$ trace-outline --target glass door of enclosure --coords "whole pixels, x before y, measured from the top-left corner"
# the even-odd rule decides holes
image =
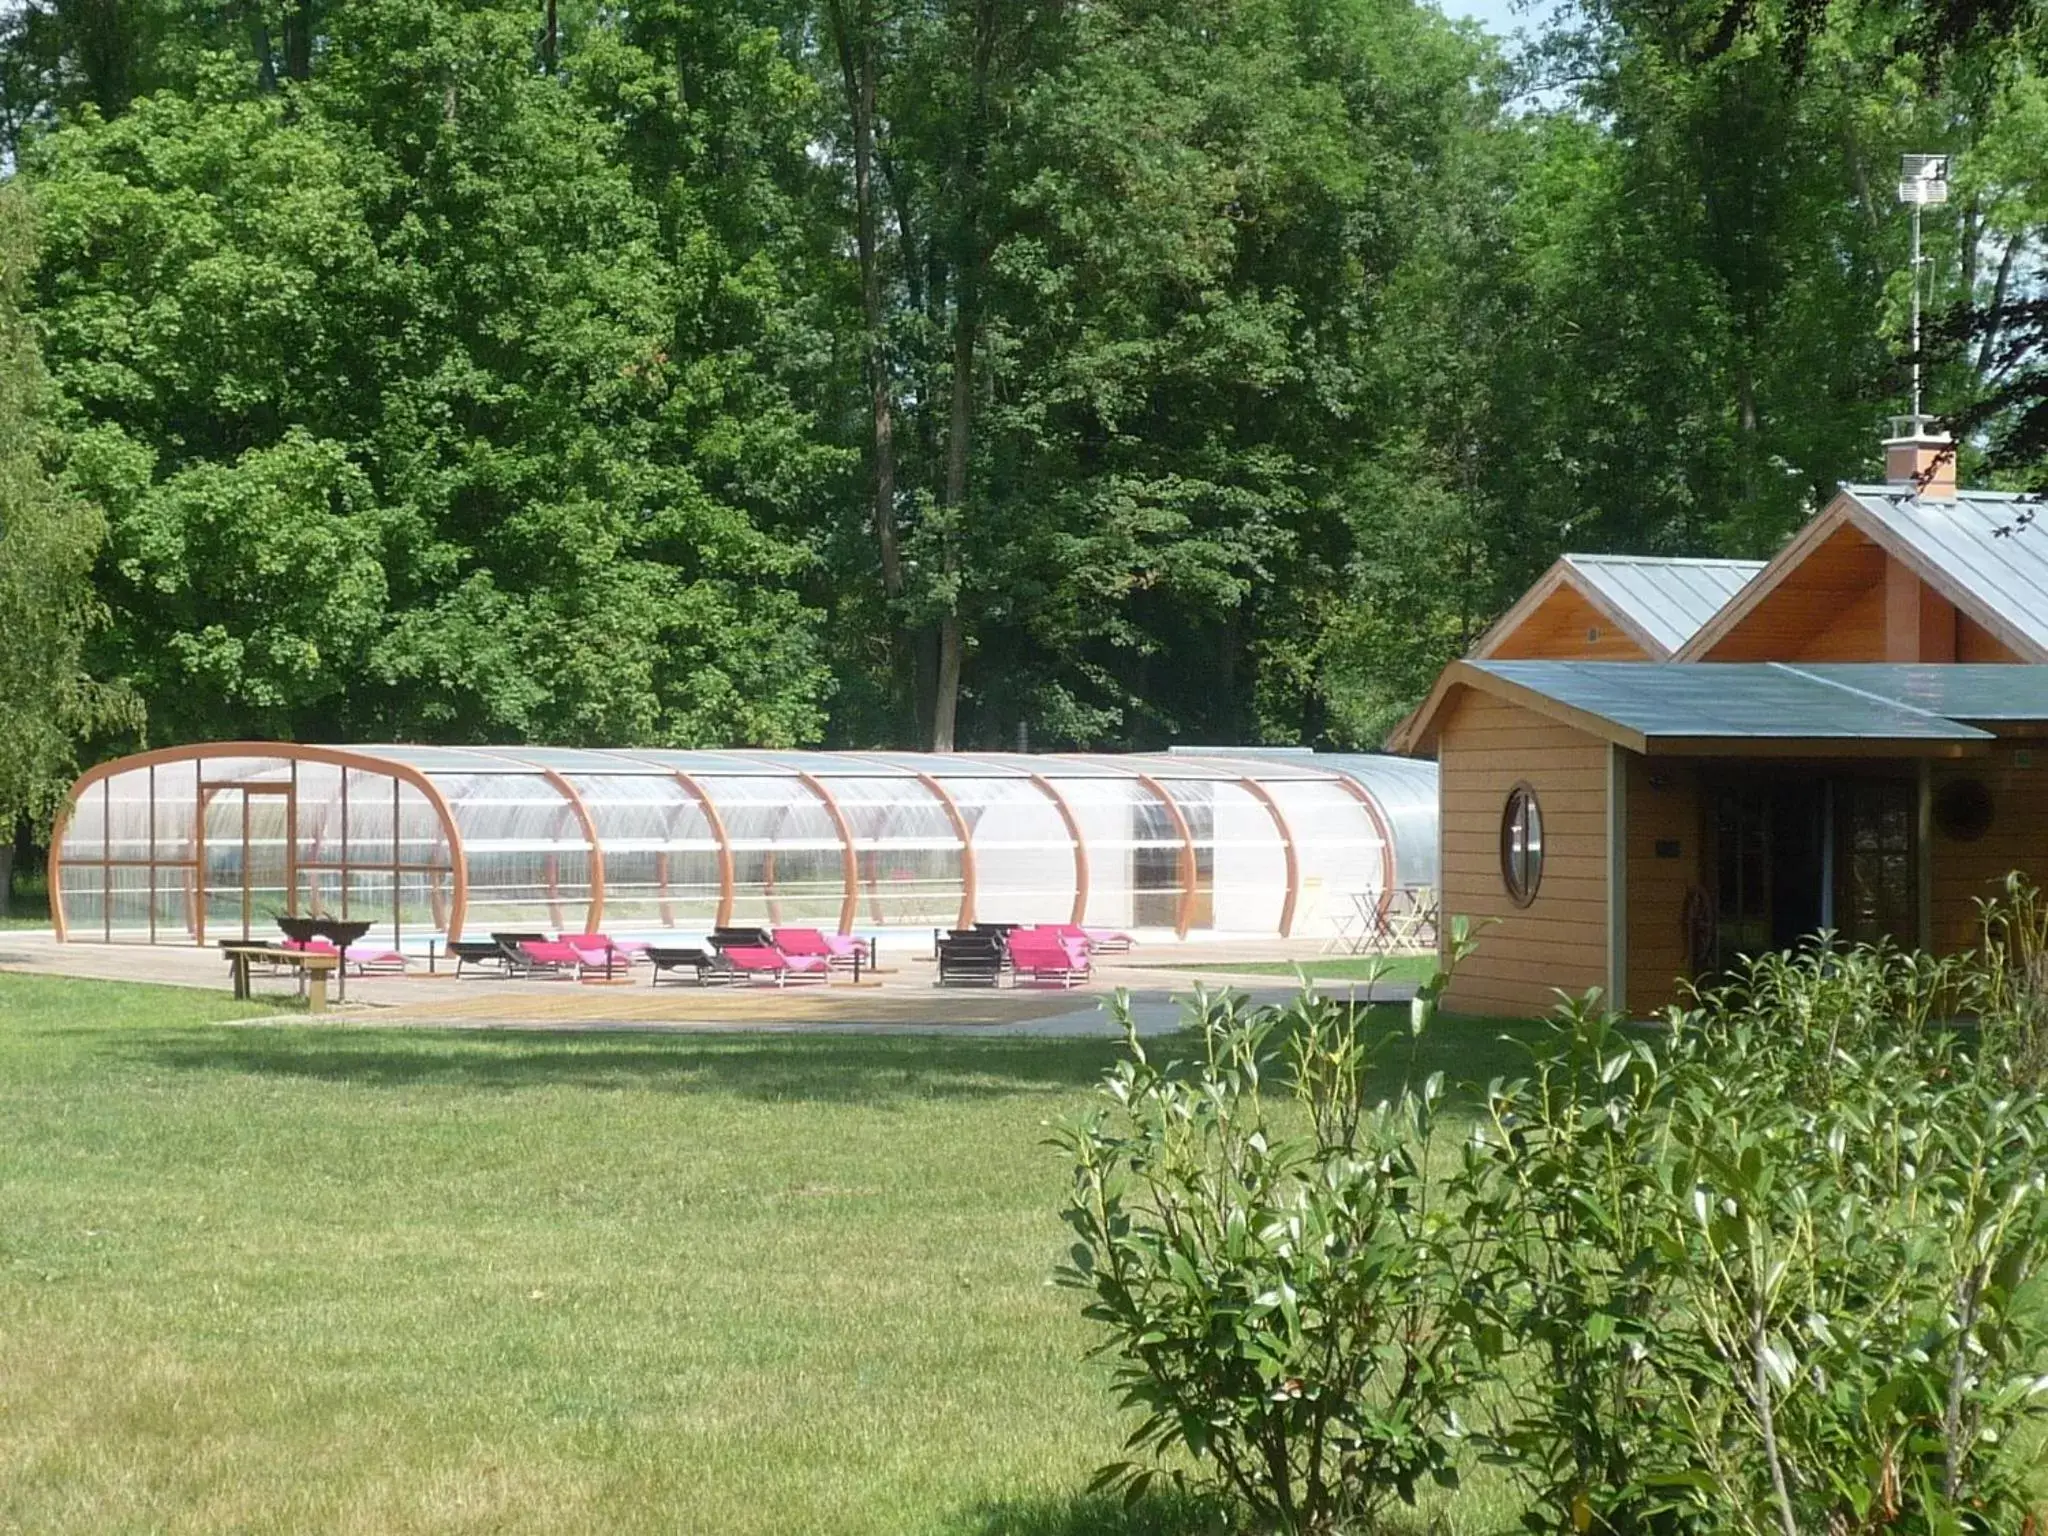
[[[218,784],[201,787],[199,941],[275,937],[274,917],[292,910],[294,876],[291,864],[295,830],[295,801],[290,785]]]

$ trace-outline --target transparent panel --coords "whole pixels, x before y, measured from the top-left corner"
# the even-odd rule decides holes
[[[147,941],[150,919],[150,870],[145,864],[116,866],[108,870],[108,910],[105,928],[116,941]]]
[[[940,777],[969,826],[977,877],[976,915],[981,922],[1064,923],[1073,917],[1078,872],[1072,837],[1050,794],[1027,779],[984,776]]]
[[[698,779],[718,809],[731,841],[735,873],[734,926],[837,926],[846,893],[844,846],[833,820],[816,794],[794,777],[715,775]]]
[[[1171,928],[1176,924],[1180,905],[1182,839],[1165,805],[1144,785],[1126,778],[1050,775],[1046,776],[1069,806],[1079,827],[1088,859],[1089,887],[1084,923],[1094,926]]]
[[[189,865],[171,865],[159,863],[154,870],[154,938],[160,942],[188,942],[197,940],[197,915],[195,873]]]
[[[1388,850],[1366,807],[1340,784],[1297,781],[1267,781],[1264,785],[1287,818],[1299,860],[1301,889],[1294,925],[1294,935],[1327,935],[1335,930],[1340,920],[1386,898]]]
[[[1278,934],[1288,892],[1286,853],[1279,830],[1268,806],[1243,785],[1219,781],[1205,786],[1209,793],[1207,846],[1198,845],[1198,852],[1206,853],[1211,926],[1223,932]],[[1182,795],[1193,786],[1178,781],[1170,787],[1193,824],[1200,825]]]
[[[835,776],[823,782],[845,818],[856,848],[860,887],[856,922],[878,926],[947,926],[958,920],[963,894],[962,841],[941,797],[919,779],[908,776]]]
[[[447,800],[463,841],[468,873],[468,901],[464,933],[475,937],[497,931],[585,931],[591,894],[589,844],[569,799],[540,772],[457,774],[436,772],[433,782]],[[408,848],[418,848],[421,843],[408,814],[405,836]]]
[[[200,904],[204,939],[274,940],[280,936],[274,919],[288,910],[288,829],[292,798],[285,787],[272,790],[209,783],[204,793],[204,860],[201,872]]]
[[[616,938],[640,928],[707,930],[715,924],[722,894],[719,841],[701,802],[677,777],[650,770],[643,774],[565,774],[583,800],[597,829],[605,870],[604,926]]]

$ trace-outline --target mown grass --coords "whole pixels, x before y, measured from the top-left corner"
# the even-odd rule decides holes
[[[1041,1143],[1045,1118],[1081,1107],[1116,1047],[1101,1041],[935,1037],[767,1037],[388,1032],[245,1020],[272,1009],[193,991],[0,976],[0,1529],[45,1532],[927,1532],[945,1536],[1172,1536],[1213,1527],[1209,1511],[1169,1499],[1126,1509],[1083,1492],[1095,1467],[1117,1457],[1122,1431],[1072,1297],[1045,1284],[1062,1240],[1060,1163]],[[1435,1033],[1420,1064],[1479,1079],[1511,1062],[1489,1026]],[[1462,1497],[1450,1530],[1477,1531],[1507,1523],[1496,1499]]]
[[[1435,955],[1398,955],[1377,957],[1347,956],[1298,961],[1258,961],[1230,964],[1173,965],[1175,971],[1250,976],[1294,977],[1298,970],[1313,981],[1354,981],[1362,983],[1375,980],[1389,984],[1414,984],[1428,979],[1438,966]]]
[[[47,929],[51,923],[46,889],[39,876],[31,878],[17,876],[7,904],[6,915],[0,915],[0,929]]]

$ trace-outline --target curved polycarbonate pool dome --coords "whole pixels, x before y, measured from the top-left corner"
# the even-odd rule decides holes
[[[272,933],[277,914],[367,919],[398,941],[522,929],[696,934],[716,926],[791,925],[860,932],[1010,921],[1280,936],[1330,933],[1400,886],[1434,883],[1436,800],[1434,765],[1360,756],[1046,755],[482,748],[215,743],[151,752],[102,764],[80,778],[52,845],[51,886],[60,938],[199,943]]]

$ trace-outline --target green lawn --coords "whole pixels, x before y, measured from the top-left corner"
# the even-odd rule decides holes
[[[7,915],[0,917],[0,930],[27,928],[48,928],[50,924],[47,891],[40,876],[25,878],[17,876],[14,888],[10,896]]]
[[[223,1025],[251,1008],[208,993],[0,976],[0,1531],[817,1532],[1051,1536],[1189,1532],[1203,1523],[1168,1503],[1125,1514],[1081,1495],[1094,1468],[1117,1456],[1121,1432],[1072,1298],[1045,1283],[1062,1243],[1059,1161],[1040,1144],[1044,1119],[1080,1105],[1115,1048],[1109,1043],[993,1039],[401,1033],[306,1025]],[[1435,1033],[1426,1064],[1480,1079],[1508,1063],[1492,1026]],[[1466,1496],[1453,1531],[1504,1524],[1497,1503]]]
[[[1292,978],[1299,969],[1315,981],[1367,981],[1376,977],[1387,984],[1412,984],[1426,980],[1436,969],[1435,955],[1400,955],[1388,957],[1340,956],[1295,962],[1262,961],[1233,964],[1174,965],[1176,971],[1237,975],[1254,975]]]

